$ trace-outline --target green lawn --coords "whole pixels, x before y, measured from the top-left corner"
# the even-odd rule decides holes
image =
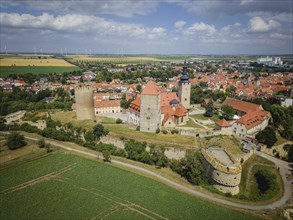
[[[122,138],[130,139],[134,139],[138,141],[145,141],[149,143],[153,143],[170,146],[177,147],[185,147],[192,148],[196,147],[195,138],[191,136],[184,136],[177,134],[165,134],[161,133],[157,134],[144,132],[136,131],[136,126],[127,124],[116,124],[115,119],[105,117],[97,116],[97,121],[103,124],[103,126],[109,130],[111,135]],[[52,115],[52,119],[56,120],[60,120],[62,123],[66,123],[71,122],[74,126],[89,129],[93,129],[94,123],[89,120],[77,121],[76,119],[75,112],[71,111],[67,111],[65,112],[57,112]]]
[[[189,116],[195,119],[202,120],[207,120],[209,119],[215,122],[219,121],[220,120],[218,115],[216,114],[215,114],[211,117],[207,117],[201,114],[197,114],[195,115],[191,115]]]
[[[42,74],[56,73],[60,73],[69,72],[77,70],[81,70],[80,69],[79,67],[68,67],[52,66],[54,67],[48,66],[50,67],[46,66],[0,66],[0,77],[6,77],[10,75],[8,74],[21,74],[30,73],[39,74],[44,73]]]
[[[289,141],[290,140],[284,139],[286,138],[281,137],[278,131],[276,131],[276,135],[277,141],[274,145],[275,146],[277,146],[285,143]]]
[[[0,219],[226,219],[257,219],[257,217],[242,212],[229,209],[189,195],[178,191],[165,185],[150,179],[113,167],[91,160],[72,155],[68,153],[56,152],[45,157],[17,165],[0,169],[0,175],[1,205]]]
[[[246,196],[248,198],[255,196],[258,192],[257,184],[255,176],[254,176],[256,172],[260,169],[266,169],[270,172],[276,175],[276,183],[278,184],[279,188],[273,195],[266,195],[262,196],[260,200],[266,200],[266,204],[267,203],[274,201],[281,196],[283,192],[282,185],[282,180],[280,175],[275,166],[272,162],[265,159],[259,156],[253,155],[242,165],[242,170],[243,170],[241,178],[241,182],[239,186],[240,192],[239,194]]]

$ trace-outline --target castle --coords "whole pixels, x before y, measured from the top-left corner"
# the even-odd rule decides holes
[[[236,161],[225,149],[221,148],[210,148],[206,149],[202,149],[201,152],[204,158],[203,164],[205,168],[207,177],[210,183],[216,188],[220,191],[226,193],[230,193],[234,195],[239,193],[239,185],[241,180],[241,176],[242,168],[239,162]]]
[[[179,81],[178,95],[174,92],[160,91],[157,86],[155,82],[151,81],[148,82],[143,90],[139,96],[130,104],[128,121],[140,127],[140,131],[149,132],[156,132],[157,129],[161,127],[172,129],[177,126],[186,124],[188,117],[188,110],[190,107],[190,89],[191,85],[186,72],[187,68],[184,64],[182,75]]]

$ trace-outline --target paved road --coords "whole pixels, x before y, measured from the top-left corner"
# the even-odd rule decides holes
[[[284,195],[277,201],[271,204],[263,205],[249,205],[237,203],[218,198],[214,197],[215,196],[205,194],[201,192],[191,189],[175,182],[156,173],[146,169],[130,164],[112,159],[111,162],[122,166],[127,167],[149,174],[174,187],[190,194],[209,200],[226,205],[239,208],[254,210],[272,209],[280,207],[284,205],[288,199],[290,199],[292,195],[292,190],[290,184],[291,184],[286,178],[286,173],[288,172],[288,168],[289,164],[286,162],[277,159],[260,152],[256,154],[274,162],[276,166],[280,167],[280,171],[284,184]],[[45,141],[55,146],[67,150],[83,154],[95,158],[99,157],[95,154],[76,149],[66,146],[63,144],[56,143],[52,141]],[[25,136],[26,139],[34,141],[37,141],[38,139]]]

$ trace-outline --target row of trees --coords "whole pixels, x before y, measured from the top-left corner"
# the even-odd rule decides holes
[[[52,91],[48,89],[40,91],[36,94],[32,91],[21,91],[18,87],[14,87],[12,93],[0,92],[0,115],[5,115],[21,110],[34,110],[57,109],[67,109],[67,110],[71,109],[73,102],[70,100],[69,93],[62,88]],[[56,97],[56,101],[51,103],[39,102],[46,97],[50,97],[51,96]]]

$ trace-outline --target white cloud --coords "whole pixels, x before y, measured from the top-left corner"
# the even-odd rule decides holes
[[[215,33],[216,31],[216,29],[214,25],[212,25],[206,24],[202,22],[198,22],[193,24],[191,24],[193,25],[188,28],[187,29],[184,33],[186,35],[193,35],[199,33],[204,33],[208,35],[211,35]]]
[[[180,20],[174,23],[174,27],[178,30],[180,30],[185,26],[186,22],[182,20]]]
[[[151,13],[155,11],[158,5],[158,1],[138,0],[140,1],[132,0],[118,0],[97,0],[99,1],[91,0],[78,1],[74,0],[64,0],[60,1],[54,0],[39,1],[35,0],[17,1],[5,0],[1,0],[1,8],[12,6],[16,6],[26,8],[30,10],[38,10],[44,12],[56,12],[60,14],[67,14],[71,13],[76,14],[90,14],[94,15],[101,14],[108,14],[115,15],[123,17],[131,17],[135,15],[146,15]]]
[[[248,16],[255,17],[260,17],[264,18],[268,20],[271,19],[276,20],[282,22],[293,22],[293,13],[289,13],[285,12],[281,13],[276,13],[260,11],[258,12],[253,12],[247,13]]]
[[[276,21],[271,19],[267,21],[264,20],[260,17],[254,17],[249,20],[249,31],[254,32],[266,32],[278,29],[282,26],[281,25],[280,23]]]
[[[107,36],[128,36],[136,38],[146,38],[153,39],[167,35],[166,34],[166,29],[159,27],[152,28],[146,27],[140,24],[124,23],[105,20],[103,17],[93,16],[70,14],[58,16],[49,15],[48,13],[44,13],[39,16],[34,16],[29,14],[7,13],[0,13],[0,23],[2,27],[19,28],[23,29],[24,27],[26,32],[31,32],[35,29],[38,29],[42,31],[54,31],[59,34],[62,33],[68,33],[83,34]]]

